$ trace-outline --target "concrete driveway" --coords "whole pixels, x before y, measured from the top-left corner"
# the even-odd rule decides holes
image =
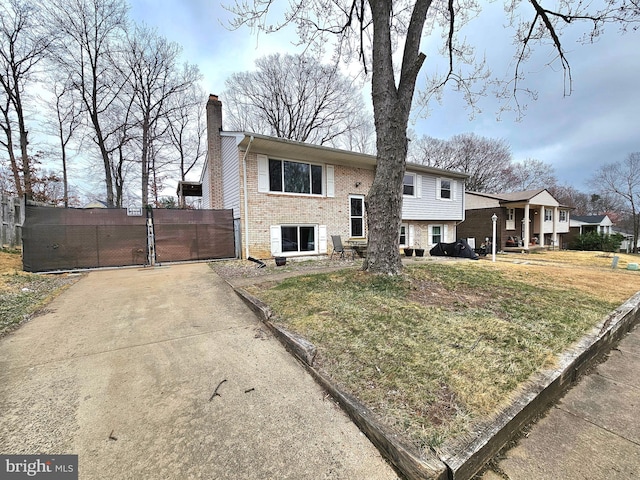
[[[394,479],[398,477],[371,444],[281,345],[264,329],[253,314],[205,263],[165,266],[153,269],[127,269],[91,272],[47,306],[47,311],[0,341],[0,454],[78,454],[80,479]]]

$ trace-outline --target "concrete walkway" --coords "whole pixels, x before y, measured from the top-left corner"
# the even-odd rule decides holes
[[[495,468],[484,473],[481,480],[547,480],[624,480],[640,478],[640,328],[636,328],[621,341],[618,347],[611,352],[607,360],[595,368],[592,373],[584,377],[550,410],[546,416],[537,422],[515,447],[503,453]]]
[[[396,479],[396,475],[371,444],[283,347],[267,332],[229,286],[204,263],[144,269],[127,269],[92,272],[53,301],[44,313],[0,341],[0,454],[78,454],[80,479]]]

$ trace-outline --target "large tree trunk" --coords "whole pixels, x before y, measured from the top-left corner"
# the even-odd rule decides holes
[[[402,216],[403,180],[405,171],[408,141],[406,136],[409,116],[417,76],[425,57],[419,51],[420,39],[430,0],[417,0],[406,39],[399,84],[396,88],[392,56],[392,45],[389,21],[391,17],[392,0],[369,0],[374,27],[373,41],[372,94],[376,132],[377,166],[373,184],[365,200],[368,228],[368,250],[363,269],[373,273],[398,274],[402,267],[399,248],[399,233]]]

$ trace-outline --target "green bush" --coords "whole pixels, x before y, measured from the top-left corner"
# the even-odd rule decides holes
[[[585,234],[580,235],[569,244],[569,249],[573,250],[592,251],[598,251],[613,252],[618,251],[624,238],[621,234],[618,233],[611,235],[594,232],[590,232]]]

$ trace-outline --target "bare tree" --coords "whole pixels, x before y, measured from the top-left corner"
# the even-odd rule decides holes
[[[451,83],[472,103],[478,90],[473,87],[485,83],[488,78],[481,62],[477,62],[471,46],[464,43],[464,35],[458,35],[461,26],[473,18],[481,7],[474,1],[433,2],[429,0],[310,0],[304,3],[291,2],[277,22],[272,23],[276,1],[271,0],[237,1],[231,9],[235,16],[232,28],[246,25],[267,33],[276,31],[288,24],[296,24],[301,42],[322,47],[333,38],[337,54],[347,58],[359,57],[366,71],[371,70],[372,94],[377,151],[377,167],[373,184],[365,200],[369,229],[369,247],[364,269],[374,272],[396,274],[402,267],[399,250],[399,234],[402,206],[402,187],[407,155],[407,127],[418,75],[427,58],[420,50],[426,27],[439,22],[444,28],[443,48],[448,62],[447,72],[433,84],[436,91]],[[570,70],[565,49],[560,40],[561,25],[584,20],[592,25],[588,35],[592,38],[600,34],[606,22],[628,23],[637,21],[640,12],[636,0],[605,1],[599,11],[589,2],[559,2],[557,11],[545,8],[536,0],[525,2],[510,0],[506,4],[510,23],[516,27],[515,39],[518,46],[512,92],[517,93],[524,63],[534,45],[550,41],[557,52],[559,63],[570,80]],[[524,5],[531,5],[531,18],[525,18]],[[469,71],[459,67],[471,64]],[[397,58],[400,65],[393,65]],[[402,53],[395,50],[402,47]]]
[[[275,54],[257,59],[255,71],[232,74],[225,83],[226,89],[224,95],[227,99],[227,122],[232,130],[250,131],[298,141],[323,145],[335,142],[346,133],[359,127],[364,103],[352,81],[340,73],[337,65],[323,65],[311,57],[300,55],[283,55]]]
[[[47,21],[61,34],[55,45],[54,60],[58,67],[70,75],[73,86],[78,91],[91,128],[91,137],[97,146],[105,175],[106,201],[109,206],[115,206],[114,181],[110,155],[113,149],[109,147],[109,133],[104,129],[108,116],[114,117],[111,109],[126,81],[121,75],[122,69],[116,67],[127,26],[127,3],[123,0],[50,0],[46,5],[47,12]]]
[[[603,195],[612,194],[620,198],[624,203],[625,208],[632,220],[634,243],[633,252],[638,254],[638,241],[640,233],[640,152],[635,152],[628,155],[625,160],[610,164],[600,167],[591,182],[593,186],[599,190]]]
[[[69,207],[68,155],[68,147],[77,129],[80,127],[83,113],[81,103],[77,97],[77,92],[68,80],[52,79],[51,83],[55,100],[55,130],[59,142],[60,148],[62,166],[63,202],[65,207]]]
[[[167,129],[165,120],[172,105],[171,98],[182,94],[200,79],[200,74],[196,66],[185,64],[181,70],[177,64],[181,50],[178,44],[168,41],[156,32],[145,27],[137,26],[128,42],[127,66],[130,86],[134,99],[134,108],[135,125],[140,132],[141,151],[140,156],[141,171],[142,205],[148,205],[150,172],[156,160],[151,156],[158,148],[153,144],[158,141],[158,137],[163,136]]]
[[[453,136],[450,140],[443,140],[425,136],[411,143],[408,157],[411,161],[429,166],[461,172],[469,175],[466,184],[466,189],[472,191],[492,193],[503,191],[511,170],[512,162],[510,147],[506,141],[482,137],[472,133],[466,133]]]
[[[375,154],[375,127],[370,117],[370,114],[365,111],[360,111],[353,119],[352,127],[339,137],[335,139],[331,143],[334,148],[343,148],[352,151],[367,154]]]
[[[569,185],[565,185],[553,184],[548,189],[551,195],[562,205],[573,207],[572,215],[588,215],[591,213],[589,203],[589,195],[579,191],[574,187]]]
[[[537,159],[526,159],[526,160],[512,163],[509,173],[505,190],[510,191],[522,191],[545,188],[549,188],[557,183],[554,168],[553,166]]]
[[[25,0],[9,0],[0,4],[0,85],[3,98],[1,102],[2,117],[1,125],[5,138],[0,142],[8,153],[16,189],[18,195],[26,194],[28,198],[32,197],[31,165],[28,150],[29,140],[25,117],[25,85],[34,80],[36,66],[45,58],[51,42],[51,36],[40,28],[38,9],[31,3]],[[14,152],[14,133],[16,126],[21,157],[17,158]]]
[[[203,90],[197,85],[193,85],[190,89],[172,99],[173,105],[169,112],[168,119],[170,142],[171,157],[177,156],[178,161],[179,177],[181,181],[185,181],[188,174],[198,165],[202,162],[206,154],[206,137],[205,104],[203,100],[206,96]],[[184,208],[184,198],[180,198],[180,208]]]

